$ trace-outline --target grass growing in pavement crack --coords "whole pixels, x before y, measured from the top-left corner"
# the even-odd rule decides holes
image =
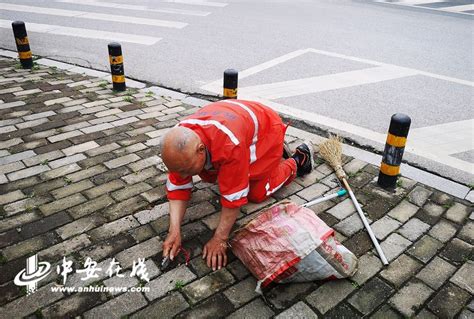
[[[131,96],[124,96],[123,99],[124,101],[132,103],[130,102],[133,102],[133,97]]]
[[[147,97],[151,97],[154,96],[154,92],[150,91],[146,92],[145,96]]]
[[[106,81],[101,81],[99,85],[101,88],[106,88],[108,84],[108,82]]]
[[[180,280],[177,280],[175,283],[175,289],[177,290],[181,290],[184,286],[185,285],[184,281]]]

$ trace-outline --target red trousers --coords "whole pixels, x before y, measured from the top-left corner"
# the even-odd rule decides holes
[[[249,192],[247,196],[248,201],[258,203],[265,200],[282,187],[287,185],[293,181],[296,176],[296,172],[297,168],[295,160],[291,158],[281,161],[277,167],[269,172],[268,175],[256,180],[249,180]],[[201,179],[205,182],[210,183],[215,183],[217,178],[217,174],[200,174]]]

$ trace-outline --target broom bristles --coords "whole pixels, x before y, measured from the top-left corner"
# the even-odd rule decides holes
[[[346,175],[342,168],[342,139],[338,136],[331,135],[328,139],[319,146],[321,156],[324,158],[335,171],[336,175],[339,179],[346,177]]]

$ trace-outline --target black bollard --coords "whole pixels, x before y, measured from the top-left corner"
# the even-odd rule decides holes
[[[228,69],[224,71],[223,92],[224,99],[235,99],[237,98],[238,78],[238,71],[237,71],[233,69]]]
[[[27,35],[25,24],[23,21],[13,21],[12,24],[13,31],[18,52],[21,65],[25,69],[31,69],[33,66],[32,52],[31,52]]]
[[[125,91],[126,89],[123,60],[121,45],[118,43],[113,42],[108,44],[109,58],[111,70],[113,87],[113,91]]]
[[[378,185],[384,188],[395,188],[400,169],[400,164],[401,164],[405,146],[411,122],[410,117],[401,113],[397,113],[392,115],[384,151],[378,179]]]

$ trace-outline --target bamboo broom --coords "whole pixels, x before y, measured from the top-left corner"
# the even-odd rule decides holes
[[[342,143],[340,137],[336,136],[330,136],[330,138],[324,142],[319,146],[321,155],[329,164],[335,171],[337,178],[341,181],[348,192],[357,211],[378,253],[380,258],[384,265],[388,265],[388,262],[364,214],[354,194],[347,181],[347,176],[342,167]]]

